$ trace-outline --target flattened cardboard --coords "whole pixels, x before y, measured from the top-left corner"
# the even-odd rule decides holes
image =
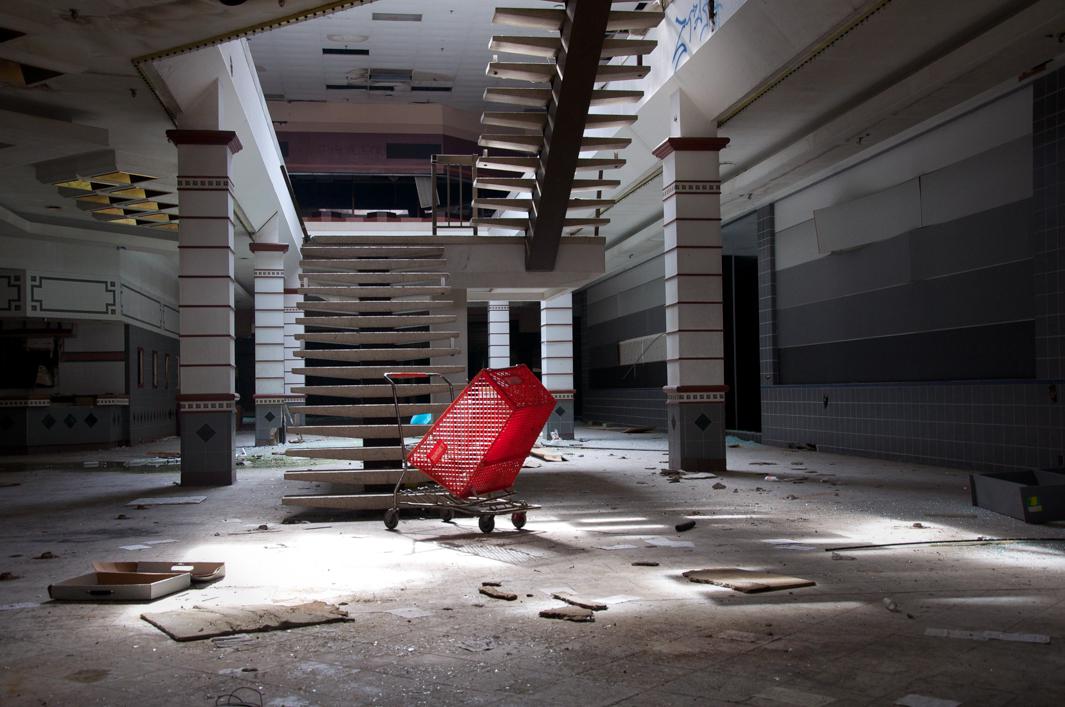
[[[971,504],[1033,524],[1065,520],[1065,473],[1060,469],[1045,469],[979,474],[970,474]]]
[[[105,562],[93,561],[93,567],[96,572],[123,573],[166,573],[185,572],[191,574],[191,582],[196,583],[203,583],[216,581],[225,577],[225,563],[219,562],[182,562],[148,561]]]
[[[701,583],[724,587],[745,593],[756,593],[806,587],[817,586],[814,581],[793,577],[764,572],[744,570],[737,568],[712,568],[708,569],[686,571],[682,575],[695,583]]]
[[[48,594],[53,600],[98,602],[115,601],[151,601],[189,588],[192,576],[187,572],[165,573],[94,572],[48,586]]]
[[[311,625],[348,621],[352,620],[347,613],[337,606],[318,601],[293,606],[279,605],[252,605],[225,607],[211,607],[197,606],[190,610],[178,610],[155,613],[143,613],[141,618],[159,629],[176,641],[201,640],[220,636],[287,629]]]

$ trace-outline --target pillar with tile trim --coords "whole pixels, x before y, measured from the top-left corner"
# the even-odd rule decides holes
[[[285,255],[289,245],[273,242],[256,242],[249,245],[254,258],[254,318],[255,358],[255,446],[266,446],[278,443],[284,420],[285,391],[284,304]]]
[[[232,156],[242,148],[234,131],[186,128],[167,131],[167,136],[178,148],[178,169],[177,186],[182,210],[179,229],[180,388],[178,397],[181,432],[181,485],[186,486],[231,485],[235,480],[235,350],[233,185],[230,178]],[[209,109],[212,103],[220,119],[217,97],[207,96]]]
[[[556,406],[544,428],[544,437],[550,439],[552,431],[557,431],[562,439],[574,439],[574,398],[573,331],[572,293],[567,292],[541,302],[541,381],[557,400]]]
[[[692,471],[720,471],[725,469],[725,387],[722,252],[720,205],[719,152],[729,141],[718,137],[669,137],[653,151],[662,162],[665,275],[665,297],[667,360],[667,430],[670,468]]]
[[[286,271],[284,287],[284,328],[283,332],[284,350],[284,386],[285,398],[290,406],[304,405],[307,397],[301,393],[297,393],[295,388],[305,386],[305,377],[301,374],[296,374],[293,370],[304,365],[303,360],[298,358],[295,352],[303,348],[302,341],[296,337],[304,333],[303,325],[297,323],[297,318],[301,315],[297,305],[303,298],[299,291],[300,279],[297,269],[293,267]],[[302,414],[293,415],[295,424],[302,424]]]
[[[509,301],[489,301],[488,306],[488,368],[505,368],[511,366],[510,347],[510,324]]]

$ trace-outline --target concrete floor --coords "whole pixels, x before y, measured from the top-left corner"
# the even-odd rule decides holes
[[[719,478],[671,482],[660,474],[665,443],[660,435],[632,435],[584,428],[577,433],[589,441],[566,452],[569,460],[523,471],[517,491],[542,507],[519,533],[501,518],[495,533],[482,536],[474,520],[404,519],[397,532],[386,532],[380,518],[298,511],[280,505],[282,494],[308,492],[309,485],[282,480],[283,469],[268,457],[241,469],[236,487],[203,490],[203,504],[134,509],[124,505],[134,497],[189,494],[175,487],[176,467],[82,468],[82,460],[143,459],[148,451],[173,448],[174,440],[129,450],[0,460],[0,570],[19,577],[0,584],[0,705],[207,705],[243,686],[259,691],[264,705],[446,704],[615,705],[890,705],[910,694],[973,705],[1061,705],[1065,696],[1065,543],[940,545],[845,551],[841,560],[825,548],[860,544],[995,537],[1065,537],[1065,527],[1032,526],[970,506],[966,472],[750,445],[729,448],[729,471]],[[247,643],[222,648],[211,641],[176,643],[138,617],[146,606],[49,603],[46,585],[85,572],[92,560],[225,560],[229,575],[219,583],[159,600],[149,610],[318,599],[347,603],[352,622],[254,635]],[[681,572],[715,565],[763,569],[815,580],[817,587],[753,595],[687,582]],[[538,618],[538,610],[557,605],[548,592],[563,587],[591,598],[613,597],[594,623],[576,624]],[[926,635],[928,629],[1049,634],[1049,645]],[[484,580],[501,580],[520,600],[506,603],[477,594]],[[147,540],[174,540],[140,552],[118,549]],[[672,527],[686,518],[696,519],[695,529],[678,535]],[[662,540],[691,542],[693,547],[652,545]],[[387,612],[404,609],[426,614],[410,618]],[[633,567],[638,560],[658,561],[659,567]],[[256,692],[243,690],[244,700],[258,705]],[[30,559],[48,550],[57,559]]]

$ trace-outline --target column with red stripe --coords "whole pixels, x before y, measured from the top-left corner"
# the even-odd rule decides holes
[[[729,140],[711,136],[675,137],[667,139],[653,151],[662,162],[663,177],[664,271],[667,359],[666,401],[670,468],[692,471],[719,471],[725,469],[725,381],[722,255],[720,204],[719,154]]]

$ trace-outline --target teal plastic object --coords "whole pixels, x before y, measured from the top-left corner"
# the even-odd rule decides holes
[[[414,416],[411,418],[410,423],[412,425],[426,425],[431,424],[432,420],[432,413],[423,413]]]

